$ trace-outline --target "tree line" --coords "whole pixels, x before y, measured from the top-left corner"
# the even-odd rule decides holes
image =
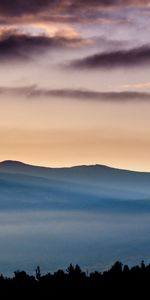
[[[134,299],[141,297],[141,299],[148,299],[150,292],[150,264],[146,266],[143,260],[140,265],[134,266],[130,268],[128,265],[124,265],[117,260],[109,270],[102,272],[95,271],[90,273],[82,271],[79,265],[74,266],[70,264],[66,271],[62,270],[59,270],[53,274],[49,273],[41,275],[40,267],[37,266],[34,276],[28,274],[24,271],[15,271],[13,278],[4,277],[1,273],[0,280],[0,295],[4,297],[0,299],[43,299],[81,299],[108,299],[112,298],[119,299],[130,299],[131,297]]]

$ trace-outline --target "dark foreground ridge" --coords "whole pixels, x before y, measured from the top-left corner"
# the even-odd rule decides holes
[[[126,265],[123,266],[121,262],[116,262],[111,268],[111,269],[102,273],[97,271],[89,274],[82,271],[78,265],[74,266],[71,264],[65,272],[63,270],[59,270],[53,274],[49,273],[41,276],[40,268],[37,266],[34,276],[29,275],[24,271],[16,271],[13,278],[5,278],[2,274],[0,277],[0,291],[2,299],[78,299],[130,299],[131,297],[135,298],[147,299],[149,298],[150,276],[150,264],[146,266],[143,261],[142,261],[140,266],[135,266],[130,268]],[[144,297],[148,294],[148,298]]]

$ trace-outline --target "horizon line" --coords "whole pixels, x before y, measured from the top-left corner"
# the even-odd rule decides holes
[[[96,163],[82,164],[73,165],[59,166],[51,166],[40,164],[29,163],[25,161],[23,161],[10,159],[6,160],[8,159],[0,161],[0,165],[6,163],[16,163],[33,167],[45,168],[50,169],[66,169],[82,167],[96,167],[96,166],[108,168],[118,170],[133,172],[142,173],[150,173],[150,169],[149,171],[136,169],[131,169],[120,167],[115,166],[107,164]]]

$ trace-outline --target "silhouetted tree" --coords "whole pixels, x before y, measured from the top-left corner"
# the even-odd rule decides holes
[[[129,265],[124,265],[123,269],[123,273],[126,275],[128,275],[130,271],[129,267],[127,266]]]
[[[70,276],[74,275],[74,266],[71,264],[70,264],[66,271],[67,271],[67,272],[69,275]]]
[[[40,268],[41,267],[37,266],[36,271],[36,279],[39,280],[40,280],[41,276],[41,273]]]
[[[141,270],[143,270],[144,272],[145,268],[145,264],[143,259],[141,262]]]
[[[111,267],[110,272],[111,272],[117,275],[120,275],[122,272],[122,266],[123,266],[121,262],[118,261]]]

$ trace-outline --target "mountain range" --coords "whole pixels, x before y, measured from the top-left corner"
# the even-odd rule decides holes
[[[0,209],[5,209],[10,210],[14,209],[63,210],[81,209],[99,211],[110,211],[114,212],[119,211],[123,213],[128,212],[150,212],[150,173],[139,172],[117,169],[101,165],[81,166],[66,168],[50,168],[34,166],[22,163],[22,162],[8,160],[0,163]]]

